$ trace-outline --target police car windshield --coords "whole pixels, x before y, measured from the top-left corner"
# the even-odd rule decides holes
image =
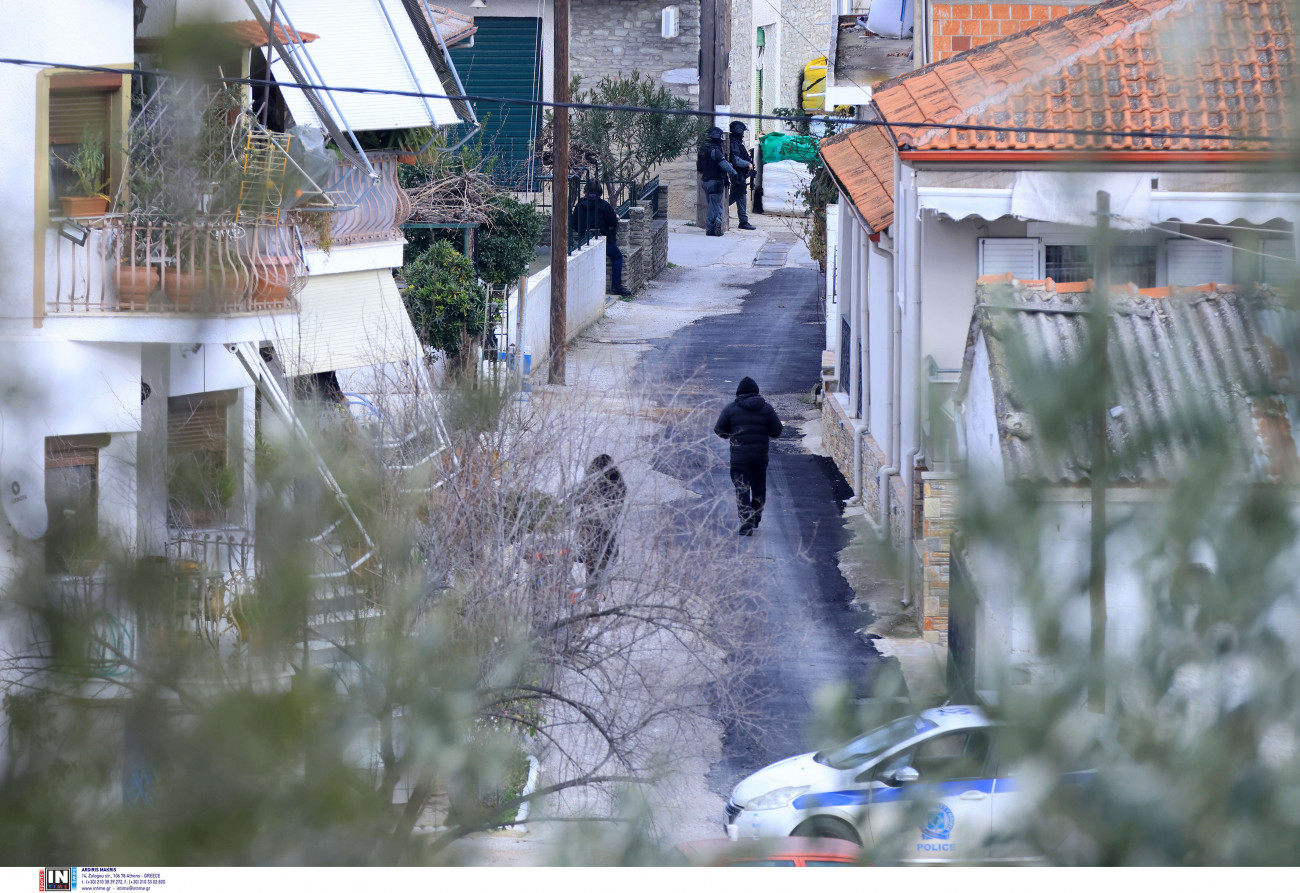
[[[937,727],[935,723],[917,716],[905,716],[838,747],[818,752],[813,756],[816,761],[840,770],[856,768],[871,758],[921,733]]]

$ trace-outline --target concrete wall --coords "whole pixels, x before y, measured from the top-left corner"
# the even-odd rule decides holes
[[[566,330],[569,338],[575,337],[588,325],[600,318],[606,305],[605,281],[606,275],[605,241],[600,237],[569,256],[567,278],[567,309]],[[524,303],[524,352],[532,355],[533,370],[540,369],[549,353],[550,335],[550,267],[530,277]],[[507,318],[508,331],[512,340],[516,337],[518,318],[518,301],[514,300],[508,309]]]

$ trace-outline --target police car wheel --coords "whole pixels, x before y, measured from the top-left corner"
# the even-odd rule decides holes
[[[813,818],[800,824],[791,834],[792,837],[829,838],[847,841],[861,846],[862,842],[860,836],[854,828],[846,822],[836,818],[823,816]]]

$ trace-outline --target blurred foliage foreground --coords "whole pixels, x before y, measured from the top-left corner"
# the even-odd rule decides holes
[[[174,564],[116,556],[92,577],[52,577],[36,566],[7,584],[3,605],[6,734],[0,785],[0,861],[10,864],[440,864],[457,858],[447,845],[465,834],[514,822],[528,768],[522,753],[548,747],[553,765],[535,796],[605,784],[614,814],[648,759],[636,752],[636,734],[698,705],[653,677],[655,661],[642,661],[637,649],[670,640],[707,654],[714,612],[699,596],[710,574],[678,553],[624,558],[610,573],[600,600],[586,595],[574,564],[573,497],[588,450],[582,421],[468,385],[441,399],[452,430],[449,439],[395,458],[387,455],[393,432],[364,430],[334,406],[324,405],[313,438],[335,472],[364,533],[313,473],[310,457],[289,440],[258,445],[257,578],[196,599],[178,584]],[[649,839],[634,822],[611,858],[628,859]],[[687,656],[672,666],[706,682]],[[620,697],[631,686],[642,692],[637,704]]]

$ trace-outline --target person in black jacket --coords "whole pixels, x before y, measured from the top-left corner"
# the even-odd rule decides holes
[[[742,536],[750,536],[760,523],[766,498],[766,475],[768,460],[769,439],[780,437],[783,427],[775,411],[759,394],[759,387],[752,378],[746,377],[739,382],[735,400],[723,409],[714,427],[714,433],[730,442],[730,475],[736,490],[740,526],[738,532]]]
[[[603,199],[603,189],[599,183],[594,181],[588,184],[585,196],[577,203],[570,221],[571,228],[580,235],[595,233],[605,237],[606,254],[611,266],[611,294],[626,296],[632,293],[624,287],[622,280],[623,256],[617,245],[618,217],[612,206]]]
[[[736,204],[738,219],[738,228],[742,230],[757,230],[749,221],[746,209],[748,182],[755,176],[754,157],[744,142],[745,124],[740,121],[733,121],[730,125],[729,151],[730,161],[737,174],[732,176],[728,204]]]

